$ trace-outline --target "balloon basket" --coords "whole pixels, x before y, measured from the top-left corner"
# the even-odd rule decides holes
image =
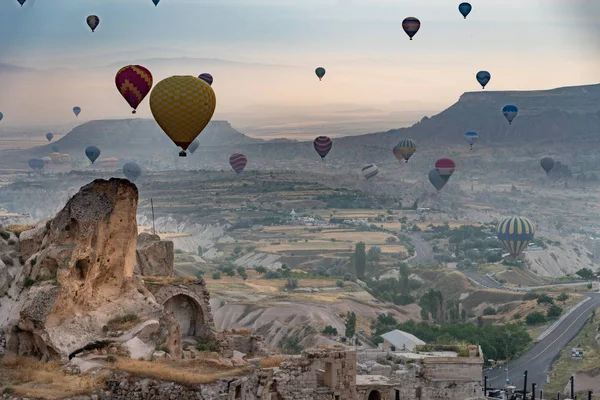
[[[179,157],[186,157],[187,155],[185,151],[181,151],[179,154]]]

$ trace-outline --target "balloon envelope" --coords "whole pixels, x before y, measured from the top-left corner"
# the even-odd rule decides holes
[[[416,143],[411,139],[404,139],[398,143],[398,145],[393,148],[393,154],[400,162],[403,158],[407,163],[416,150]]]
[[[313,144],[316,151],[321,157],[323,160],[328,153],[329,153],[332,148],[332,139],[326,136],[319,136],[314,140]]]
[[[86,21],[93,33],[99,24],[100,20],[98,16],[94,15],[91,15],[87,17]]]
[[[81,110],[81,108],[77,106],[73,107],[73,112],[77,117],[80,114]]]
[[[132,108],[134,114],[139,105],[151,90],[153,81],[152,75],[148,69],[140,65],[129,65],[120,69],[115,76],[115,84],[120,93],[127,102]]]
[[[59,162],[60,160],[60,156],[61,156],[57,148],[57,150],[50,154],[50,157],[53,162]]]
[[[93,164],[99,156],[101,152],[100,149],[95,146],[90,146],[85,149],[85,153],[88,158],[92,163]]]
[[[158,124],[175,144],[186,150],[193,140],[202,132],[213,116],[216,105],[216,97],[212,87],[202,80],[193,76],[172,76],[161,81],[153,89],[150,96],[150,107],[153,115]]]
[[[35,170],[37,169],[41,170],[45,166],[45,162],[43,159],[39,158],[31,158],[33,159],[29,159],[28,163],[31,168]]]
[[[159,4],[160,0],[152,0],[155,6],[157,6]]]
[[[466,132],[465,134],[465,138],[470,145],[472,146],[474,143],[479,137],[477,133],[475,132]]]
[[[0,111],[0,122],[3,118],[3,115]]]
[[[193,154],[198,148],[200,144],[198,139],[194,139],[188,148],[189,151]]]
[[[504,116],[508,121],[510,125],[514,119],[517,115],[518,113],[518,109],[516,106],[512,105],[507,105],[505,106],[504,106],[502,111]]]
[[[477,81],[482,85],[482,88],[486,88],[485,87],[489,82],[491,78],[491,74],[487,71],[479,71],[476,76]]]
[[[540,164],[541,166],[545,171],[548,174],[550,170],[554,167],[555,163],[553,159],[551,157],[545,156],[540,160]]]
[[[55,144],[51,146],[52,151],[57,153],[58,151],[59,153],[59,146]]]
[[[27,0],[17,0],[22,7],[23,5],[26,1]]]
[[[467,15],[471,12],[472,8],[471,4],[467,2],[464,2],[460,4],[458,8],[460,13],[461,13],[466,20]]]
[[[213,78],[211,74],[207,73],[202,73],[204,74],[199,75],[199,78],[206,82],[207,83],[212,86],[213,80]]]
[[[137,163],[133,162],[127,162],[123,167],[123,174],[132,182],[133,182],[140,176],[141,172],[141,168]]]
[[[439,191],[444,187],[447,182],[448,181],[443,179],[435,168],[434,168],[432,169],[431,169],[428,176],[429,178],[430,183]]]
[[[376,176],[378,173],[378,168],[376,165],[372,164],[367,164],[369,165],[365,165],[362,169],[362,173],[363,177],[367,180],[369,180]]]
[[[533,240],[535,233],[535,228],[533,224],[529,219],[522,217],[510,217],[501,221],[497,226],[497,236],[499,240],[501,240],[505,248],[513,257],[517,257],[522,251],[526,249],[531,240]]]
[[[231,168],[238,174],[240,174],[244,169],[247,164],[248,160],[246,156],[244,154],[238,153],[234,153],[236,154],[231,155],[229,160]]]
[[[51,141],[52,140],[54,135],[52,133],[48,133],[44,136],[46,137],[48,141]]]
[[[438,159],[435,164],[435,168],[442,179],[447,181],[454,172],[456,167],[455,163],[452,159],[446,158]]]
[[[411,41],[413,37],[414,37],[419,30],[421,25],[420,20],[414,17],[408,17],[403,20],[402,25],[403,29],[409,37]]]
[[[323,67],[319,67],[317,68],[316,68],[315,72],[319,79],[320,81],[323,78],[326,72],[326,71]]]

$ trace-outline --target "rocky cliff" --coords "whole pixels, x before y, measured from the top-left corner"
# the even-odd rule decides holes
[[[179,321],[177,308],[166,312],[163,303],[170,301],[167,297],[158,302],[134,271],[138,269],[146,275],[173,275],[173,244],[147,235],[138,236],[136,218],[138,195],[137,187],[126,179],[102,180],[98,179],[80,189],[54,218],[20,233],[0,231],[0,350],[23,355],[33,355],[42,359],[65,358],[92,343],[112,337],[117,341],[127,342],[139,334],[153,336],[154,344],[146,342],[143,347],[152,351],[157,343],[165,343],[173,348],[171,354],[181,354],[181,330],[172,328],[173,323],[188,324],[186,313]],[[212,318],[203,318],[202,332],[206,338],[213,331]],[[210,314],[209,304],[193,304],[206,314]],[[113,327],[120,322],[128,326]],[[202,282],[192,284],[204,287]]]

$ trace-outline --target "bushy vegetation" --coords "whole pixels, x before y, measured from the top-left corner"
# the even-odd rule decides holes
[[[463,343],[480,345],[487,359],[504,359],[507,347],[510,359],[514,359],[524,352],[528,347],[532,340],[522,323],[515,323],[500,325],[485,325],[481,326],[471,323],[457,323],[438,326],[425,322],[417,323],[413,320],[403,323],[398,323],[394,316],[380,314],[370,327],[375,330],[373,342],[382,342],[381,335],[394,329],[398,329],[412,334],[428,343],[445,344]]]
[[[328,335],[336,336],[338,333],[337,329],[329,325],[327,325],[322,332],[323,334]]]

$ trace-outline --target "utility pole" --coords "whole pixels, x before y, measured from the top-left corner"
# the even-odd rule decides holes
[[[154,211],[153,204],[153,200],[151,197],[151,201],[152,217],[152,227],[154,236],[156,234],[155,229],[155,222]]]
[[[575,400],[574,383],[574,376],[571,376],[570,379],[570,387],[571,399]]]

